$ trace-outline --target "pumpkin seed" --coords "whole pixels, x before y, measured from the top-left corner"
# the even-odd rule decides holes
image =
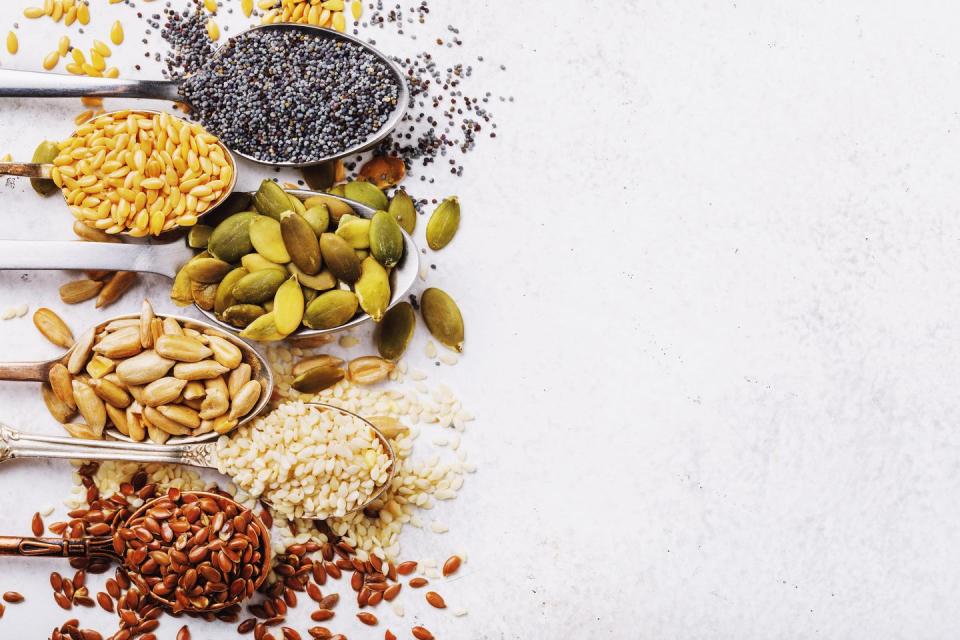
[[[277,290],[287,278],[285,270],[266,269],[247,274],[241,278],[233,288],[233,296],[239,303],[256,304],[263,303],[274,298]]]
[[[320,239],[320,246],[323,262],[336,278],[349,284],[355,283],[361,275],[360,262],[350,246],[343,238],[333,233],[323,233]]]
[[[441,343],[459,352],[463,351],[464,335],[464,324],[462,315],[454,300],[445,292],[437,288],[429,288],[421,294],[421,313],[429,331]]]
[[[322,203],[306,210],[303,216],[314,232],[317,238],[328,229],[330,221],[330,215],[328,206]]]
[[[331,329],[341,326],[350,320],[356,313],[359,303],[357,295],[348,290],[335,289],[324,293],[318,296],[307,306],[303,319],[304,324],[313,329]]]
[[[291,205],[287,193],[278,184],[271,180],[264,180],[261,184],[253,199],[254,206],[259,213],[279,221],[281,213],[291,209]]]
[[[257,253],[250,253],[241,257],[241,265],[251,273],[262,270],[271,269],[283,271],[284,270],[284,266],[268,260],[259,254]]]
[[[305,167],[302,171],[305,180],[310,189],[317,190],[323,190],[332,186],[336,181],[337,165],[337,161],[329,161],[316,165]]]
[[[233,295],[233,287],[245,276],[250,272],[245,267],[238,267],[227,273],[224,277],[218,284],[214,301],[214,311],[219,315],[223,313],[227,308],[234,305],[237,302]]]
[[[306,208],[302,201],[296,196],[288,192],[288,199],[290,203],[290,209],[296,213],[302,215],[306,212]]]
[[[47,164],[51,164],[60,153],[59,146],[56,142],[48,141],[42,141],[35,150],[32,159],[32,163]],[[40,196],[48,196],[60,190],[53,181],[49,179],[31,178],[30,181],[32,187]]]
[[[171,288],[170,299],[178,306],[186,306],[193,303],[192,288],[192,284],[186,269],[186,264],[177,273]]]
[[[303,373],[295,378],[291,385],[295,389],[303,393],[316,393],[334,385],[343,379],[345,375],[344,371],[341,367],[327,366],[317,366]]]
[[[361,307],[375,322],[380,322],[390,302],[391,293],[388,275],[384,267],[372,257],[368,257],[361,263],[361,275],[355,285],[355,291]]]
[[[222,280],[227,273],[231,270],[231,266],[228,262],[212,257],[190,261],[186,266],[187,274],[192,281],[205,284],[216,283]]]
[[[304,201],[304,205],[308,210],[321,204],[327,206],[331,220],[336,222],[344,215],[353,214],[354,211],[351,205],[337,198],[327,195],[315,195],[308,198]]]
[[[415,205],[411,197],[402,189],[398,189],[394,194],[389,205],[388,212],[396,219],[399,224],[408,234],[412,234],[415,228],[417,220],[417,213]]]
[[[403,255],[404,244],[402,230],[396,218],[386,211],[377,211],[372,218],[369,230],[369,243],[371,255],[386,268],[391,268],[397,264]]]
[[[259,216],[250,224],[250,238],[255,250],[264,257],[279,264],[290,262],[290,256],[284,244],[279,220],[265,216]]]
[[[272,312],[265,313],[254,320],[240,333],[240,337],[257,341],[272,341],[281,340],[285,337],[277,329]]]
[[[370,230],[371,220],[352,215],[345,215],[340,220],[335,234],[343,238],[353,249],[367,249],[370,245]]]
[[[304,299],[302,290],[295,275],[292,276],[277,289],[274,300],[274,308],[273,312],[274,322],[278,332],[284,335],[288,335],[294,331],[300,326],[304,313]],[[290,214],[298,217],[297,214]]]
[[[459,199],[455,196],[451,196],[440,203],[431,216],[427,224],[426,235],[428,246],[434,250],[439,250],[445,247],[454,237],[460,224],[460,210]]]
[[[234,326],[242,328],[246,327],[258,318],[267,312],[261,307],[253,304],[237,304],[229,307],[223,311],[222,316],[224,321]]]
[[[295,377],[315,367],[322,366],[330,366],[339,367],[343,365],[344,361],[340,358],[327,354],[322,354],[300,361],[292,368],[291,372]]]
[[[250,238],[249,227],[254,220],[260,217],[255,212],[240,212],[226,218],[214,229],[209,238],[207,247],[212,255],[226,262],[235,263],[244,255],[254,250]]]
[[[337,280],[333,274],[327,270],[322,271],[315,275],[309,275],[297,268],[295,264],[291,263],[286,266],[290,273],[296,275],[301,285],[317,291],[323,291],[337,287]]]
[[[206,249],[214,229],[207,225],[196,225],[191,227],[187,237],[188,246],[195,249]]]
[[[376,327],[374,333],[374,339],[381,356],[391,360],[398,360],[406,349],[414,333],[416,321],[415,313],[411,304],[405,301],[399,303],[387,311],[382,320]]]
[[[362,181],[354,181],[343,184],[343,195],[347,198],[359,202],[368,206],[375,210],[386,210],[388,206],[387,198],[383,191],[371,183]]]
[[[283,243],[290,257],[290,261],[302,271],[310,275],[314,275],[319,272],[321,265],[321,258],[317,235],[309,223],[299,214],[291,212],[286,212],[281,215],[280,227]]]

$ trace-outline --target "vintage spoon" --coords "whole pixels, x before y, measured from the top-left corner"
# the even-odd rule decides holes
[[[249,413],[238,421],[238,426],[247,423],[263,410],[269,402],[274,386],[273,374],[269,365],[262,355],[247,342],[206,322],[179,316],[157,313],[158,318],[175,318],[183,327],[196,329],[201,331],[210,330],[237,346],[241,351],[244,362],[251,366],[251,378],[259,381],[262,388],[259,399]],[[66,363],[82,339],[62,356],[45,362],[8,363],[0,363],[0,380],[48,382],[50,368],[57,363]],[[173,445],[207,441],[215,439],[220,436],[215,431],[197,436],[185,437],[171,437],[165,445],[153,445],[165,449]],[[127,314],[108,319],[90,330],[95,333],[112,321],[133,318],[139,318],[139,314]],[[129,437],[112,427],[104,432],[117,439],[133,442]]]
[[[218,466],[217,442],[197,442],[165,445],[81,439],[24,434],[0,423],[0,463],[17,458],[53,458],[103,461],[107,460],[137,462],[142,464],[153,463],[179,464],[216,470]],[[391,462],[388,478],[371,496],[369,500],[347,513],[360,511],[378,498],[391,483],[396,471],[397,458],[389,439],[368,420],[350,411],[324,403],[308,403],[326,410],[337,411],[361,421],[374,432]],[[317,518],[318,514],[303,516],[307,518]]]
[[[50,270],[67,269],[102,269],[154,273],[173,279],[179,268],[197,253],[182,241],[159,244],[123,244],[70,241],[22,241],[0,240],[0,269]],[[418,277],[420,254],[409,234],[403,231],[404,253],[400,262],[390,271],[391,295],[389,306],[393,306],[405,298]],[[370,318],[365,312],[342,326],[331,329],[298,329],[289,337],[304,338],[333,333],[358,326]],[[210,321],[226,331],[237,333],[242,330],[218,319],[214,313],[196,306]],[[364,217],[372,217],[374,210],[357,202],[339,198],[351,205],[357,214]],[[321,194],[312,191],[292,190],[287,192],[303,198]]]
[[[180,94],[179,82],[172,81],[113,79],[41,72],[16,71],[0,69],[0,97],[119,97],[156,99],[183,102],[187,99]],[[232,37],[228,43],[252,31],[265,29],[276,30],[298,30],[307,32],[317,37],[352,43],[366,50],[375,56],[390,69],[399,90],[397,105],[393,114],[370,138],[337,154],[304,162],[266,162],[234,150],[235,154],[257,163],[273,166],[303,167],[316,165],[352,155],[374,146],[386,138],[402,118],[409,102],[409,92],[403,71],[388,57],[372,46],[353,36],[335,31],[310,25],[281,23],[254,26]],[[213,56],[219,56],[226,47],[221,47]]]
[[[54,164],[44,163],[0,162],[0,175],[7,175],[30,178],[50,179]],[[201,219],[220,205],[231,195],[236,184],[237,176],[236,161],[229,149],[222,145],[225,152],[227,161],[232,170],[230,182],[218,199],[212,201],[206,209],[198,214],[196,218]],[[153,117],[160,112],[146,110],[123,110],[131,113]],[[171,229],[165,230],[162,234],[168,234],[180,229],[180,225],[174,225]],[[109,112],[99,115],[98,118],[110,117],[117,112]],[[130,230],[126,229],[118,235],[131,236]],[[0,70],[0,74],[7,73],[33,73],[31,72],[12,72]],[[176,116],[170,115],[171,118],[178,119]],[[44,76],[49,74],[36,74]],[[70,78],[75,76],[64,76]]]
[[[83,558],[106,558],[120,563],[129,576],[133,573],[113,546],[113,535],[105,536],[91,536],[75,539],[0,536],[0,556]],[[257,534],[260,543],[257,548],[260,556],[255,565],[259,570],[253,584],[254,589],[260,587],[269,573],[271,549],[269,530],[256,514],[245,515],[250,511],[227,497],[205,492],[183,492],[181,499],[194,495],[197,500],[210,498],[234,507],[238,513],[251,519],[250,526],[256,526],[259,530]],[[152,589],[145,589],[149,596],[165,608],[196,613],[214,612],[242,602],[248,597],[247,590],[223,602],[201,608],[192,606],[179,606],[175,600],[169,600],[158,595]],[[149,501],[144,504],[119,525],[137,520],[160,503],[169,499],[165,495]]]

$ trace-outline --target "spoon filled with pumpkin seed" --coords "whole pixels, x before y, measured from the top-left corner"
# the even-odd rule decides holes
[[[255,341],[275,341],[290,336],[309,337],[347,329],[371,319],[377,322],[407,294],[419,275],[419,253],[411,238],[387,210],[386,198],[368,201],[379,209],[327,193],[286,190],[266,179],[254,194],[235,194],[214,215],[220,220],[212,226],[198,225],[192,228],[185,243],[180,241],[162,244],[113,244],[88,242],[0,241],[0,269],[103,269],[157,273],[174,279],[171,296],[178,305],[194,305],[218,326]]]

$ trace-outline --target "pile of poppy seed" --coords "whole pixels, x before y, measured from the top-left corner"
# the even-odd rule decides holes
[[[339,154],[370,141],[397,109],[400,89],[388,65],[361,46],[297,30],[262,29],[249,32],[232,40],[213,56],[207,55],[192,74],[183,79],[181,93],[190,105],[194,116],[231,149],[264,162],[310,162]],[[180,51],[182,68],[189,69],[200,59],[188,59],[194,55],[204,57],[202,49],[197,53]],[[200,41],[188,43],[196,47]]]

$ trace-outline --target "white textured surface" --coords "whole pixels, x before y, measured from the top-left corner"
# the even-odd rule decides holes
[[[402,637],[418,615],[441,638],[534,638],[586,633],[603,638],[937,638],[956,631],[958,449],[954,374],[960,366],[958,219],[958,15],[954,4],[731,2],[722,3],[562,2],[434,3],[431,26],[460,25],[466,51],[509,66],[485,84],[517,98],[513,106],[496,105],[500,138],[467,158],[464,179],[438,182],[433,197],[456,191],[465,205],[462,235],[438,259],[429,281],[454,293],[468,318],[468,353],[458,366],[437,371],[481,418],[463,440],[480,469],[457,500],[435,514],[452,529],[441,537],[411,536],[404,543],[412,555],[442,556],[459,547],[471,553],[462,577],[443,589],[449,603],[471,609],[464,619],[427,611],[409,596],[402,626],[385,610],[379,631],[356,629],[346,607],[337,619],[351,638],[380,638],[386,622]],[[5,532],[25,531],[34,504],[53,502],[68,484],[65,465],[22,463],[1,470],[0,494]],[[0,120],[0,150],[26,158],[39,137],[67,134],[77,102],[5,102]],[[0,588],[21,587],[33,604],[9,608],[0,631],[21,628],[32,639],[62,617],[49,599],[43,564],[4,561]],[[42,203],[20,183],[1,189],[4,237],[68,236],[68,222],[53,199]],[[35,431],[56,432],[31,384],[0,384],[2,419]],[[0,276],[0,307],[22,302],[56,304],[55,288],[64,276],[10,273]],[[54,355],[25,319],[0,323],[4,358],[25,359]],[[20,56],[0,55],[4,67],[34,68],[60,28],[23,24]],[[99,317],[85,305],[69,312],[77,329]],[[3,31],[24,2],[0,4]],[[233,637],[204,626],[201,638]],[[177,626],[166,623],[161,638],[172,638]],[[166,283],[150,279],[157,299]]]

